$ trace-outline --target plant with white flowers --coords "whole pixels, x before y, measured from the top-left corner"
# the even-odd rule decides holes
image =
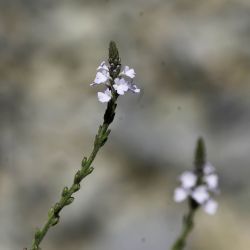
[[[97,73],[93,83],[89,85],[91,85],[91,86],[103,84],[107,87],[105,91],[103,92],[98,92],[97,94],[99,101],[103,103],[108,102],[109,102],[112,97],[112,90],[114,93],[114,91],[119,95],[123,95],[128,91],[130,91],[134,93],[140,93],[140,90],[133,82],[136,73],[135,73],[134,69],[130,68],[127,66],[124,67],[123,71],[120,72],[121,65],[118,63],[115,69],[112,70],[113,74],[111,76],[110,71],[114,66],[114,63],[110,63],[110,64],[109,68],[106,64],[104,60],[97,69]]]
[[[189,210],[187,214],[184,218],[182,231],[180,235],[174,244],[171,250],[181,250],[185,247],[186,239],[188,235],[191,231],[193,227],[194,223],[193,221],[196,210],[200,207],[202,207],[206,213],[212,215],[216,213],[218,207],[218,203],[212,198],[219,192],[218,183],[218,176],[214,167],[208,162],[206,162],[205,155],[205,147],[204,142],[202,138],[200,138],[197,143],[197,146],[195,156],[195,166],[193,171],[184,171],[179,177],[180,185],[175,189],[174,194],[174,201],[178,203],[188,199]]]
[[[216,210],[217,210],[218,204],[213,198],[214,194],[218,194],[218,176],[215,171],[215,169],[210,163],[206,163],[203,168],[203,174],[201,177],[200,183],[198,185],[198,174],[194,171],[186,171],[181,174],[179,178],[180,186],[175,189],[174,196],[174,200],[177,202],[181,202],[189,198],[194,200],[203,207],[204,210],[209,214],[215,214]]]
[[[79,190],[81,181],[93,171],[92,163],[101,147],[105,144],[111,131],[109,126],[113,121],[117,104],[116,103],[118,97],[125,94],[129,90],[135,93],[141,92],[133,82],[135,75],[135,71],[127,66],[121,72],[121,63],[118,51],[115,42],[110,42],[109,51],[109,65],[106,65],[104,61],[97,69],[97,73],[94,82],[90,85],[96,85],[103,84],[108,88],[103,92],[98,92],[98,98],[100,102],[108,104],[104,115],[103,122],[100,126],[94,141],[93,149],[89,157],[84,157],[81,164],[81,168],[76,173],[74,177],[73,184],[69,187],[64,187],[61,194],[60,200],[54,204],[48,213],[48,217],[46,222],[42,228],[37,230],[35,233],[32,245],[31,250],[41,250],[40,244],[50,228],[58,224],[61,210],[66,206],[70,205],[74,200],[73,194]]]
[[[122,69],[118,50],[114,42],[110,42],[108,65],[104,60],[97,69],[96,77],[90,85],[93,86],[98,85],[105,86],[104,92],[97,92],[98,100],[102,103],[108,103],[103,118],[103,122],[99,127],[97,134],[96,134],[92,151],[88,157],[84,157],[81,163],[81,167],[74,176],[72,185],[69,187],[64,187],[61,193],[60,199],[52,206],[48,213],[48,217],[44,225],[39,229],[35,233],[32,245],[30,250],[41,250],[40,245],[47,233],[49,229],[59,223],[60,215],[61,210],[66,206],[70,205],[74,200],[73,194],[81,189],[80,183],[85,177],[92,173],[93,169],[92,164],[101,147],[105,144],[111,131],[109,127],[114,120],[118,97],[128,92],[140,93],[140,90],[134,82],[134,79],[136,74],[133,68],[126,66]],[[188,200],[188,212],[184,217],[182,230],[179,236],[173,245],[172,250],[183,250],[185,246],[187,238],[194,225],[194,216],[197,210],[201,207],[209,214],[215,214],[218,206],[217,202],[214,200],[214,196],[219,193],[218,182],[218,176],[214,168],[205,158],[205,146],[201,137],[197,142],[197,146],[195,154],[195,162],[194,170],[190,171],[186,171],[181,174],[179,178],[179,185],[174,192],[174,199],[177,203]]]

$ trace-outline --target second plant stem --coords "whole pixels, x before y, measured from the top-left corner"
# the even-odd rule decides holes
[[[183,217],[183,223],[182,230],[179,236],[175,242],[171,250],[183,250],[186,244],[186,241],[188,236],[191,232],[193,228],[194,224],[194,219],[195,213],[197,209],[197,204],[195,204],[193,200],[189,200],[189,210],[187,214]]]
[[[110,124],[113,120],[115,114],[117,95],[114,95],[112,99],[108,104],[104,117],[104,122],[99,128],[98,132],[95,138],[93,150],[88,158],[84,157],[82,161],[81,168],[75,175],[73,183],[70,188],[66,187],[62,190],[61,199],[49,210],[48,217],[47,221],[42,228],[37,230],[35,234],[31,250],[39,250],[40,248],[39,246],[45,236],[50,228],[58,223],[60,218],[59,214],[62,209],[66,206],[72,203],[74,199],[72,195],[80,189],[80,182],[88,175],[93,171],[93,167],[91,165],[97,154],[100,149],[105,143],[107,141],[110,130],[108,129]]]

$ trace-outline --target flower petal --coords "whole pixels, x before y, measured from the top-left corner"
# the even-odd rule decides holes
[[[108,81],[109,77],[109,76],[108,72],[103,71],[101,72],[97,72],[94,82],[90,85],[92,86],[98,84],[106,83]]]
[[[108,67],[105,63],[105,61],[102,61],[100,65],[97,69],[98,71],[102,70],[109,71]]]
[[[140,89],[134,84],[130,83],[132,84],[129,84],[129,88],[132,92],[136,93],[140,93]]]
[[[180,179],[181,184],[183,188],[189,189],[195,186],[197,180],[197,176],[192,172],[190,171],[186,171],[182,173],[179,179]]]
[[[218,175],[216,174],[212,174],[210,175],[204,176],[204,181],[207,185],[210,190],[216,190],[218,187]]]
[[[209,194],[206,187],[204,186],[199,186],[195,188],[191,195],[191,196],[197,203],[202,204],[209,199]]]
[[[123,85],[119,85],[117,86],[118,85],[114,86],[115,89],[119,95],[124,95],[124,93],[128,90],[127,86]]]
[[[130,69],[128,66],[125,66],[124,70],[122,71],[120,75],[124,75],[132,79],[134,78],[136,73],[135,72],[133,68]]]
[[[215,168],[211,163],[207,162],[204,167],[203,170],[204,174],[207,175],[211,174],[215,172]]]
[[[187,198],[188,194],[187,190],[184,189],[180,187],[179,187],[175,189],[174,194],[174,201],[177,202],[181,202],[185,200]]]
[[[98,100],[103,103],[109,102],[112,96],[111,91],[108,89],[107,88],[103,94],[103,92],[99,92],[97,93],[98,97]]]
[[[120,78],[122,79],[117,78],[114,80],[115,84],[113,86],[115,90],[116,90],[119,95],[124,95],[124,93],[128,91],[129,87],[128,86],[128,82],[124,80],[126,79]]]
[[[217,210],[218,206],[218,203],[215,201],[211,199],[209,200],[203,205],[203,210],[204,208],[205,212],[211,215],[215,214]]]

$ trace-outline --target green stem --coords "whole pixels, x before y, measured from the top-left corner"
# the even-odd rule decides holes
[[[108,129],[110,124],[113,120],[115,113],[117,96],[114,96],[108,104],[104,117],[104,122],[99,128],[98,132],[95,138],[93,150],[88,158],[83,158],[82,162],[82,166],[80,170],[78,170],[75,176],[74,181],[70,188],[65,187],[62,193],[61,199],[51,208],[49,212],[47,221],[42,228],[37,230],[35,234],[31,250],[37,250],[41,249],[39,246],[45,236],[50,228],[55,225],[59,222],[59,214],[62,209],[66,206],[72,203],[74,199],[72,195],[80,189],[80,182],[88,175],[94,170],[91,165],[100,149],[107,141],[110,130]]]
[[[196,210],[198,209],[200,205],[194,200],[191,198],[189,198],[188,201],[189,208],[188,213],[184,216],[182,230],[179,236],[173,245],[171,249],[172,250],[183,250],[186,244],[187,238],[188,236],[191,232],[194,226],[194,218]],[[197,187],[202,184],[203,172],[203,167],[206,161],[206,154],[205,143],[201,136],[197,141],[194,160],[195,166],[195,172],[198,178],[197,179],[195,187]]]
[[[116,46],[115,42],[111,41],[109,48],[109,61],[110,65],[109,72],[111,77],[109,86],[112,92],[112,97],[108,104],[104,115],[104,119],[102,124],[99,128],[98,132],[95,138],[93,150],[88,158],[84,157],[82,161],[81,167],[74,176],[74,180],[70,188],[66,187],[62,191],[60,200],[49,210],[48,214],[48,218],[46,222],[42,228],[37,230],[35,233],[33,241],[32,246],[29,250],[40,250],[40,244],[46,235],[48,231],[51,227],[56,225],[59,221],[60,215],[61,210],[66,206],[71,204],[75,199],[71,196],[80,189],[80,184],[83,179],[88,175],[92,173],[93,169],[91,165],[100,149],[106,142],[110,133],[109,125],[113,122],[114,117],[117,104],[116,103],[118,96],[117,92],[113,89],[114,79],[119,75],[120,69],[120,62],[119,53]]]
[[[179,236],[173,245],[171,249],[172,250],[183,250],[186,244],[186,241],[188,236],[191,232],[194,226],[194,216],[197,209],[197,204],[193,203],[195,202],[191,200],[189,202],[189,209],[188,213],[184,216],[182,230]]]

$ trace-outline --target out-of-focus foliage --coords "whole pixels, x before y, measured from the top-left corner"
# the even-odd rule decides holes
[[[250,133],[249,129],[250,117],[250,4],[248,0],[230,1],[217,0],[207,1],[176,1],[150,0],[121,1],[109,0],[103,1],[5,0],[0,2],[0,223],[0,250],[20,249],[29,245],[36,227],[45,221],[47,210],[58,197],[63,186],[71,183],[75,170],[79,167],[82,156],[90,152],[96,130],[102,118],[104,108],[96,99],[96,89],[88,87],[94,78],[97,65],[107,57],[107,47],[110,39],[117,42],[123,64],[131,65],[137,72],[137,84],[142,90],[140,97],[131,95],[119,100],[116,119],[112,125],[110,140],[97,157],[93,174],[87,178],[83,185],[84,192],[77,194],[75,203],[63,212],[60,225],[49,233],[42,246],[48,250],[93,250],[166,249],[174,240],[180,230],[181,220],[185,207],[173,203],[172,193],[176,185],[176,176],[185,169],[192,169],[193,151],[197,137],[202,135],[206,141],[209,160],[216,166],[221,177],[221,191],[219,212],[212,218],[200,211],[196,219],[198,222],[188,243],[188,249],[245,250],[250,245],[249,234],[249,215]]]

